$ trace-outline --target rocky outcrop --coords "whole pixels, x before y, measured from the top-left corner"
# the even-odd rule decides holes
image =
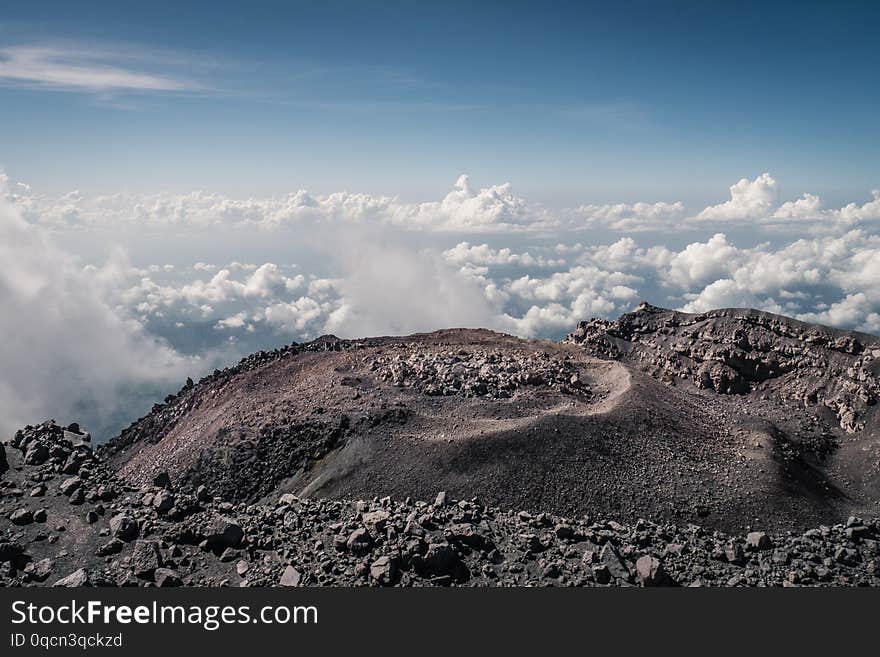
[[[840,427],[850,434],[862,430],[880,395],[880,337],[811,325],[765,312],[737,309],[722,309],[699,314],[688,314],[643,304],[633,312],[612,321],[598,319],[582,322],[565,340],[579,345],[596,357],[621,361],[634,366],[667,383],[688,382],[699,388],[727,395],[771,395],[787,403],[829,410],[835,415]]]
[[[370,366],[381,381],[390,381],[394,386],[415,388],[427,395],[439,396],[460,395],[466,397],[510,398],[517,389],[527,386],[546,387],[563,392],[590,395],[589,386],[578,366],[569,359],[555,358],[540,352],[528,355],[483,351],[458,350],[437,353],[433,351],[413,349],[402,355],[381,356],[371,361]]]

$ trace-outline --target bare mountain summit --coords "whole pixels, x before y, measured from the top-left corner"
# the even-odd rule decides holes
[[[441,489],[459,498],[477,497],[499,507],[569,514],[598,513],[631,521],[641,517],[738,530],[756,523],[779,529],[835,521],[855,512],[876,513],[880,490],[876,403],[880,338],[831,329],[751,310],[720,310],[696,316],[645,305],[615,321],[584,321],[563,343],[524,340],[484,330],[453,329],[405,337],[341,340],[333,336],[271,352],[261,352],[181,390],[101,449],[123,477],[145,483],[162,471],[181,483],[204,484],[226,497],[254,502],[281,492],[314,497],[346,498],[384,496],[430,499]]]

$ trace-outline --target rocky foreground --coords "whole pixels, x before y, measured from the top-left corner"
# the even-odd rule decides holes
[[[64,428],[51,422],[19,431],[0,453],[0,586],[54,586],[426,586],[873,586],[880,585],[880,521],[851,518],[846,522],[798,533],[765,533],[758,528],[741,536],[708,531],[694,525],[661,525],[641,520],[625,525],[610,519],[509,511],[485,506],[477,500],[454,500],[441,491],[432,502],[378,498],[356,501],[300,498],[286,492],[251,505],[223,499],[204,486],[177,486],[166,473],[159,473],[151,483],[137,485],[117,475],[91,449],[87,435],[76,425]]]

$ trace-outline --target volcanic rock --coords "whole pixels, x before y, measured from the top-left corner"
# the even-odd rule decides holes
[[[388,556],[381,556],[370,565],[370,576],[374,581],[380,585],[385,586],[392,584],[396,578],[397,572],[397,560]]]
[[[302,574],[297,569],[292,566],[287,566],[284,571],[279,581],[279,586],[290,587],[299,587],[302,580]]]
[[[147,579],[152,578],[157,568],[162,567],[162,561],[160,552],[158,546],[154,541],[138,540],[135,544],[131,559],[130,559],[133,574],[137,577]]]
[[[49,457],[49,450],[44,444],[38,443],[29,448],[26,453],[24,461],[26,465],[41,465],[47,461]]]
[[[746,537],[746,545],[753,550],[764,550],[772,547],[772,541],[768,535],[764,532],[757,531],[748,533]]]
[[[81,478],[77,476],[73,476],[61,482],[59,489],[63,495],[69,496],[81,486],[82,482]]]
[[[58,587],[79,587],[88,586],[90,582],[89,573],[85,568],[81,568],[56,581],[53,586]]]
[[[365,555],[369,552],[373,544],[372,538],[369,532],[364,528],[358,528],[350,534],[346,541],[346,546],[349,551],[357,555]]]
[[[651,556],[642,556],[635,562],[635,568],[638,580],[641,585],[646,587],[657,586],[665,586],[669,584],[670,580],[668,575],[664,569],[661,561],[657,557]]]
[[[157,568],[154,573],[154,577],[155,585],[160,588],[177,587],[182,585],[183,583],[178,574],[173,570],[166,568]]]
[[[110,520],[109,527],[114,537],[122,541],[129,542],[135,539],[139,532],[139,528],[137,522],[130,516],[123,514],[117,514]]]
[[[9,515],[9,520],[16,525],[26,525],[32,523],[34,520],[32,510],[21,508],[16,510]]]
[[[213,518],[202,527],[202,532],[209,547],[216,548],[233,548],[238,546],[241,542],[244,536],[244,532],[241,526],[229,519],[222,516],[218,516]]]
[[[164,513],[170,510],[174,506],[175,500],[175,496],[170,491],[163,489],[153,497],[152,505],[158,513]]]

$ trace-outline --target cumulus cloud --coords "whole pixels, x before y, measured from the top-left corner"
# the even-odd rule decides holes
[[[744,254],[728,242],[725,234],[719,233],[714,235],[704,243],[698,242],[690,244],[670,259],[668,268],[669,280],[683,288],[690,288],[696,285],[705,283],[715,279],[741,264]]]
[[[461,265],[469,264],[473,265],[496,266],[547,267],[561,266],[566,262],[562,259],[547,258],[543,256],[532,256],[529,252],[519,253],[514,252],[509,248],[492,249],[488,244],[472,245],[467,242],[460,242],[454,247],[443,252],[443,256],[451,263]]]
[[[698,293],[686,293],[684,297],[690,300],[681,308],[686,312],[693,312],[697,313],[719,308],[755,308],[771,312],[782,312],[782,310],[772,298],[764,299],[730,279],[718,279],[707,285]]]
[[[684,205],[680,200],[672,203],[664,202],[649,203],[645,202],[595,205],[581,205],[571,213],[576,224],[582,222],[584,227],[604,227],[614,230],[629,231],[652,230],[666,226],[670,226],[685,216],[686,212]]]
[[[848,294],[845,298],[832,304],[826,309],[816,312],[802,313],[799,319],[836,326],[854,326],[864,331],[874,333],[880,333],[880,301],[876,295],[860,292],[853,294]]]
[[[798,240],[775,250],[765,245],[741,249],[727,245],[725,249],[733,249],[727,266],[715,271],[715,280],[703,286],[696,286],[685,292],[684,310],[697,312],[724,306],[748,306],[795,316],[801,319],[868,331],[876,331],[877,314],[880,309],[880,265],[873,264],[880,259],[880,237],[853,230],[839,236],[829,236]]]
[[[606,317],[626,309],[637,299],[638,291],[633,287],[643,280],[637,275],[602,269],[593,265],[577,264],[545,277],[533,276],[528,274],[509,282],[503,290],[518,307],[527,306],[526,312],[520,317],[507,312],[506,318],[515,328],[516,333],[529,337],[545,335],[553,336],[570,329],[579,319],[596,316]]]
[[[723,203],[707,207],[698,214],[697,218],[707,220],[735,220],[766,217],[772,210],[778,195],[778,182],[766,171],[753,180],[744,177],[730,187],[730,199]]]
[[[855,203],[850,203],[840,209],[837,214],[843,222],[850,223],[856,223],[864,221],[875,221],[880,220],[880,190],[872,190],[873,199],[862,205]]]
[[[87,198],[75,191],[55,198],[24,190],[8,195],[28,220],[63,228],[130,225],[137,226],[215,227],[252,226],[269,229],[313,221],[328,225],[383,225],[406,229],[445,232],[491,232],[545,230],[559,225],[558,220],[538,204],[528,202],[514,193],[509,183],[481,188],[474,187],[464,174],[456,182],[453,190],[441,200],[407,204],[398,198],[360,193],[342,192],[313,196],[303,189],[282,197],[234,199],[221,194],[204,193],[141,195],[116,194]]]
[[[221,337],[232,336],[250,346],[248,332],[263,340],[308,339],[327,331],[350,337],[381,333],[404,333],[454,325],[491,327],[527,336],[557,337],[586,316],[613,316],[630,309],[643,299],[695,312],[723,306],[748,306],[870,331],[880,310],[880,238],[856,229],[840,235],[800,239],[774,248],[768,243],[738,245],[721,232],[674,250],[662,245],[641,246],[630,236],[604,245],[573,247],[562,255],[556,246],[535,246],[529,253],[461,242],[446,251],[411,247],[404,243],[374,240],[358,235],[339,236],[334,243],[334,277],[320,277],[271,263],[235,272],[227,266],[205,279],[197,271],[160,284],[133,268],[126,283],[115,282],[110,304],[126,310],[148,326],[159,319],[170,325],[208,322]],[[90,273],[107,280],[107,265]]]
[[[317,335],[332,312],[338,309],[338,304],[322,303],[312,298],[304,296],[289,302],[278,301],[266,307],[263,315],[268,323],[285,333],[300,336]]]
[[[623,237],[610,244],[587,247],[582,247],[574,252],[580,252],[580,260],[594,264],[605,269],[624,270],[643,268],[654,270],[668,266],[676,255],[674,252],[662,245],[658,245],[645,248],[637,246],[636,241],[630,237]],[[555,249],[559,252],[559,245]]]
[[[774,212],[772,217],[778,219],[814,219],[820,217],[823,212],[822,208],[823,204],[821,198],[812,194],[806,193],[801,197],[793,201],[788,201],[779,206]]]
[[[880,307],[876,290],[880,281],[880,249],[877,236],[855,229],[838,235],[802,239],[772,247],[770,242],[738,244],[721,232],[674,249],[661,244],[643,246],[630,236],[606,244],[536,245],[526,251],[462,241],[445,250],[415,247],[372,231],[348,229],[319,240],[332,246],[327,250],[333,277],[320,277],[293,266],[268,263],[243,269],[227,265],[208,272],[203,267],[177,268],[173,278],[158,284],[147,269],[131,268],[123,283],[108,275],[109,264],[90,272],[112,289],[107,295],[113,307],[123,308],[149,327],[156,322],[177,326],[203,322],[213,327],[218,339],[233,336],[245,347],[289,338],[303,340],[328,331],[351,337],[380,333],[403,333],[452,325],[492,327],[526,336],[558,337],[585,316],[613,316],[630,309],[643,299],[695,312],[722,306],[748,306],[808,318],[821,318],[838,325],[870,330]],[[846,301],[846,314],[835,305],[852,296],[861,302]]]
[[[440,217],[444,229],[451,230],[471,230],[485,228],[550,228],[558,224],[541,208],[513,194],[510,183],[475,190],[471,185],[468,176],[461,175],[455,185],[455,190],[451,192],[437,205],[429,203],[418,205],[418,216],[432,223],[435,217]]]
[[[553,212],[514,193],[510,183],[476,188],[467,176],[460,176],[451,191],[440,200],[411,203],[393,197],[343,191],[316,196],[303,189],[280,197],[236,199],[222,194],[200,192],[146,195],[120,194],[86,197],[75,191],[56,197],[45,196],[25,185],[6,192],[6,198],[18,207],[24,219],[60,230],[132,227],[153,227],[197,230],[240,227],[267,230],[313,226],[359,226],[388,227],[412,232],[495,235],[509,233],[545,234],[587,232],[597,229],[629,233],[667,231],[684,232],[744,223],[759,230],[808,230],[817,234],[843,227],[880,221],[880,191],[874,190],[872,199],[862,204],[852,202],[840,208],[825,208],[821,197],[805,192],[799,198],[778,203],[779,184],[768,172],[751,179],[744,178],[730,187],[730,200],[698,210],[686,207],[682,201],[665,201],[582,205]]]

